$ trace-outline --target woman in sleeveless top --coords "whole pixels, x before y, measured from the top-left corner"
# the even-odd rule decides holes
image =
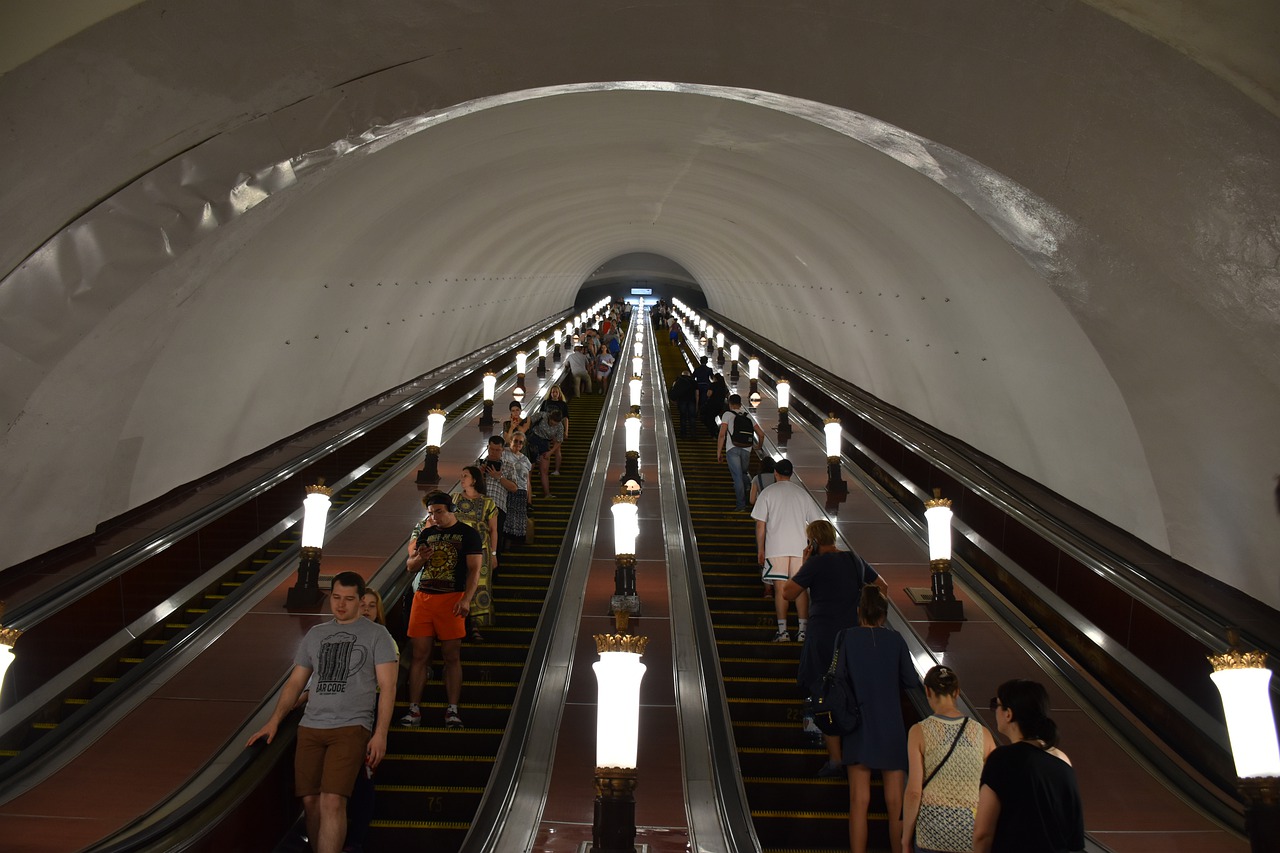
[[[996,747],[991,733],[977,721],[962,715],[956,707],[960,684],[954,670],[944,666],[933,666],[923,680],[927,699],[933,714],[912,727],[908,734],[909,775],[904,798],[902,850],[911,851],[913,836],[919,853],[972,851],[974,819],[978,802],[980,778],[986,756]]]
[[[479,580],[468,619],[470,639],[475,642],[483,642],[483,637],[477,626],[492,624],[493,612],[491,589],[491,575],[497,561],[496,553],[498,509],[496,503],[483,492],[483,476],[478,466],[465,466],[460,477],[461,490],[452,496],[457,517],[462,521],[477,530],[483,543],[483,553]]]

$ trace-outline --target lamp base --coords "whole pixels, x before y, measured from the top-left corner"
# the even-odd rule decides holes
[[[636,770],[632,768],[606,767],[596,767],[595,786],[596,794],[593,819],[591,853],[633,853],[635,849],[635,806],[634,793],[637,783]]]
[[[301,585],[296,585],[288,589],[285,608],[291,611],[297,611],[312,612],[317,610],[323,602],[324,596],[323,591],[315,587],[305,587]]]
[[[963,608],[963,602],[955,599],[949,600],[943,600],[935,599],[932,589],[920,588],[906,588],[906,592],[913,603],[924,607],[930,620],[942,622],[957,622],[966,621]]]
[[[1255,777],[1240,780],[1238,784],[1245,801],[1246,834],[1249,838],[1251,852],[1258,853],[1280,849],[1280,777]]]

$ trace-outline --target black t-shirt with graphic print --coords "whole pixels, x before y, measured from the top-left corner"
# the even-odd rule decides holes
[[[483,541],[475,529],[460,521],[448,528],[431,527],[424,530],[418,537],[418,545],[428,545],[432,547],[431,555],[423,567],[418,591],[430,593],[441,593],[465,591],[467,580],[467,556],[483,554]]]

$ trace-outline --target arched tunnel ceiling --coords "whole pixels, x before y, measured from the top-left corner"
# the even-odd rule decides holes
[[[1078,145],[1069,171],[1044,186],[1074,203],[1071,217],[961,153],[847,110],[765,94],[696,85],[599,85],[482,99],[386,136],[373,119],[328,139],[330,150],[272,160],[288,124],[237,126],[108,201],[95,240],[50,244],[0,287],[6,430],[0,467],[13,487],[0,515],[12,562],[50,547],[123,510],[561,307],[601,263],[629,251],[662,254],[691,271],[712,306],[999,458],[1177,556],[1272,604],[1280,603],[1275,580],[1262,568],[1279,543],[1265,495],[1276,459],[1275,283],[1265,275],[1265,236],[1231,256],[1277,188],[1239,176],[1266,174],[1269,161],[1245,156],[1276,131],[1268,122],[1211,154],[1230,162],[1235,183],[1206,207],[1233,211],[1179,251],[1180,207],[1159,205],[1141,176],[1116,172],[1116,196],[1079,191],[1080,176],[1104,186],[1109,164],[1080,155],[1107,145]],[[163,201],[165,184],[175,188],[171,221],[141,241],[127,227]],[[1163,276],[1165,268],[1204,269],[1207,245],[1222,283],[1205,289]],[[1096,229],[1114,215],[1112,204],[1151,214],[1130,233]],[[1175,250],[1155,262],[1131,251],[1152,235]],[[13,285],[49,269],[65,293]],[[1061,151],[1046,137],[1046,163],[1032,162],[1028,174],[1040,174]],[[374,83],[361,96],[385,97],[397,87]],[[151,249],[113,259],[132,240]],[[115,287],[92,286],[105,268]]]

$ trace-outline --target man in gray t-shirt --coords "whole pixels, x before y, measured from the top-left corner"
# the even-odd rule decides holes
[[[393,713],[397,671],[396,647],[386,628],[360,616],[360,603],[366,588],[362,577],[353,572],[343,572],[334,577],[329,606],[335,619],[313,627],[304,638],[295,657],[295,665],[284,686],[272,716],[247,742],[251,745],[262,737],[270,744],[285,716],[292,710],[314,674],[306,709],[299,725],[295,759],[295,788],[305,807],[308,835],[317,853],[339,853],[346,835],[346,803],[363,763],[374,769],[385,755],[387,736]]]

